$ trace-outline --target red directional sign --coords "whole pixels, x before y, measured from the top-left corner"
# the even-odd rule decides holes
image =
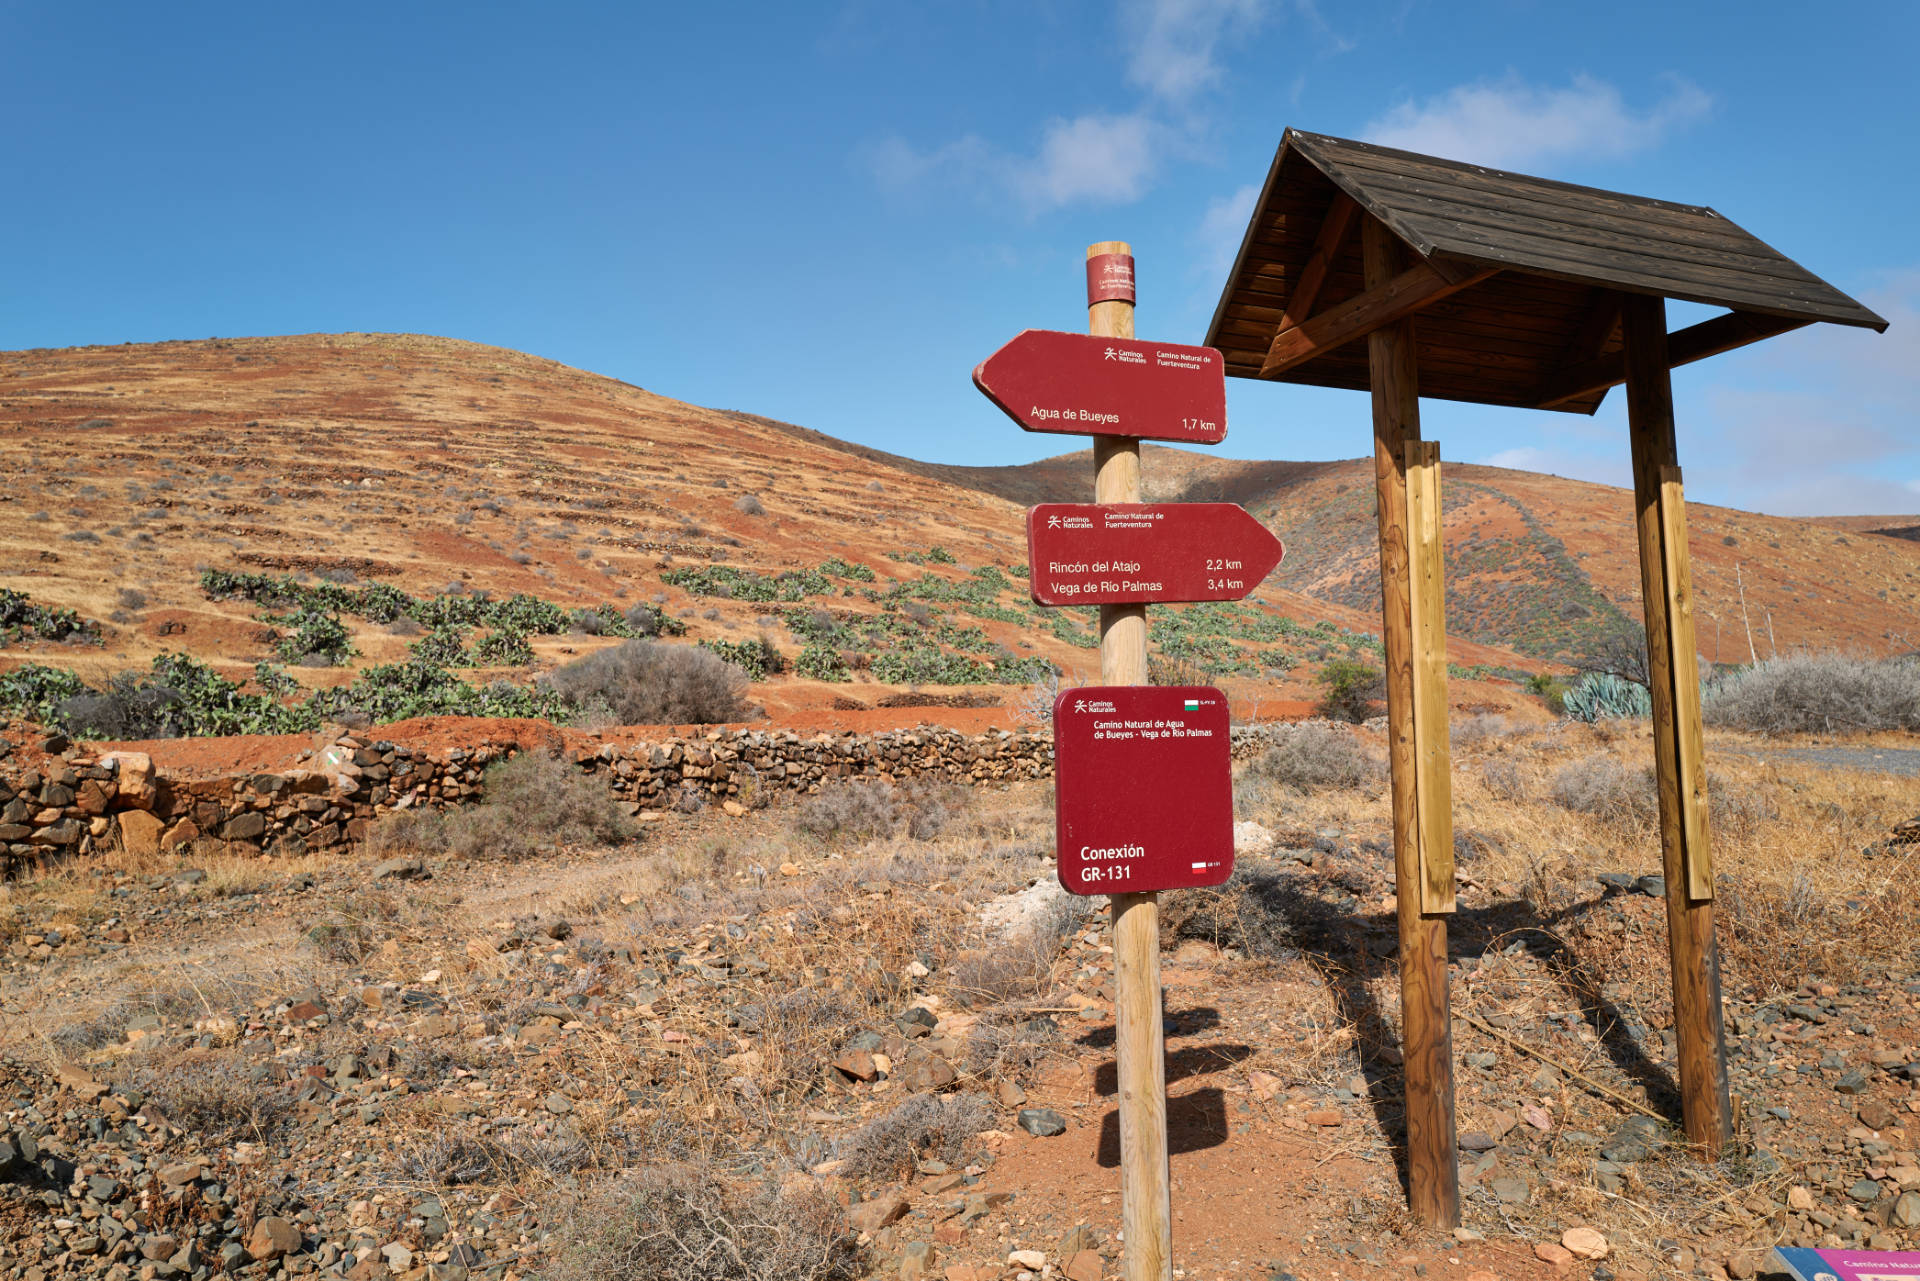
[[[1208,687],[1112,686],[1063,690],[1054,705],[1058,877],[1065,890],[1084,895],[1155,891],[1223,883],[1233,868],[1233,826],[1228,703],[1221,691]]]
[[[1106,435],[1206,444],[1220,443],[1226,433],[1224,360],[1216,349],[1043,330],[1025,330],[974,369],[974,384],[1006,413],[1028,431]]]
[[[1281,560],[1285,550],[1278,539],[1239,505],[1226,503],[1183,504],[1042,504],[1029,509],[1027,524],[1031,596],[1038,605],[1057,605],[1238,600],[1250,594]]]

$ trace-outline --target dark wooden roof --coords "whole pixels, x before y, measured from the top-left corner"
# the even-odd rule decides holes
[[[1297,284],[1315,297],[1307,319],[1319,324],[1332,308],[1363,294],[1358,217],[1317,264],[1314,251],[1330,212],[1346,200],[1380,220],[1411,249],[1433,288],[1416,321],[1421,395],[1496,404],[1592,412],[1619,377],[1618,292],[1654,294],[1727,308],[1731,313],[1672,335],[1672,359],[1677,365],[1815,321],[1886,329],[1885,320],[1711,209],[1609,192],[1288,129],[1279,148],[1205,342],[1223,351],[1228,374],[1355,389],[1369,387],[1364,336],[1324,351],[1294,332],[1299,362],[1275,370],[1269,355]]]

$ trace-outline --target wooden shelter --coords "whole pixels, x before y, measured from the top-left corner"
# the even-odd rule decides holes
[[[1459,1222],[1445,916],[1454,906],[1438,447],[1419,436],[1419,396],[1592,414],[1613,385],[1626,383],[1650,680],[1684,1131],[1711,1155],[1730,1132],[1689,562],[1669,369],[1820,320],[1885,330],[1885,320],[1709,208],[1629,196],[1289,129],[1283,137],[1205,341],[1223,352],[1229,375],[1372,391],[1397,884],[1410,1193],[1415,1212],[1433,1225]],[[1726,313],[1668,334],[1666,297],[1727,308]]]

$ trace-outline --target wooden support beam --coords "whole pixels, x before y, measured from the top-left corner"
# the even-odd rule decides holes
[[[1411,440],[1405,444],[1412,653],[1414,760],[1416,781],[1421,903],[1422,913],[1452,913],[1456,907],[1451,804],[1450,751],[1439,464],[1438,442]]]
[[[1404,318],[1373,330],[1368,338],[1375,446],[1376,501],[1379,531],[1400,968],[1410,1209],[1429,1227],[1453,1227],[1460,1222],[1449,995],[1446,917],[1422,911],[1425,896],[1420,853],[1420,805],[1415,734],[1414,635],[1409,556],[1407,445],[1419,439],[1418,377],[1412,320]],[[1401,243],[1376,218],[1366,217],[1362,227],[1366,285],[1376,291],[1400,273]]]
[[[1261,377],[1270,377],[1366,336],[1452,294],[1496,274],[1493,269],[1480,267],[1464,270],[1421,262],[1293,327],[1279,330],[1259,371]]]
[[[1730,312],[1665,336],[1670,369],[1802,327],[1810,322],[1748,312]],[[1550,408],[1570,399],[1621,384],[1627,380],[1626,352],[1586,360],[1551,376],[1543,386],[1536,408]],[[1620,295],[1624,299],[1646,295]]]
[[[1357,203],[1343,191],[1337,191],[1317,233],[1315,243],[1286,302],[1285,310],[1276,332],[1299,326],[1311,317],[1328,273],[1337,258],[1358,207]]]
[[[1664,299],[1630,294],[1623,299],[1624,358],[1646,631],[1676,1039],[1685,1134],[1711,1158],[1730,1138],[1731,1121],[1716,940],[1714,936],[1697,669],[1683,503],[1678,471]],[[1697,897],[1689,874],[1696,859],[1707,878],[1708,897]]]
[[[1166,1108],[1164,1028],[1159,961],[1160,939],[1157,893],[1147,892],[1110,896],[1115,968],[1115,1005],[1124,1275],[1127,1281],[1172,1281],[1170,1176]],[[1110,605],[1099,608],[1102,684],[1148,685],[1146,606]],[[1095,502],[1140,503],[1143,495],[1139,440],[1095,435]],[[1096,336],[1126,338],[1134,337],[1134,303],[1104,300],[1089,303],[1088,332]],[[1089,246],[1087,256],[1131,253],[1126,242],[1102,242]]]

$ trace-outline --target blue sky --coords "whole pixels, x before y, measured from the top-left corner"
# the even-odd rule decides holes
[[[974,463],[1022,462],[1068,443],[1020,433],[969,386],[971,366],[1022,327],[1083,328],[1082,254],[1090,240],[1130,239],[1139,261],[1141,336],[1198,342],[1278,138],[1288,124],[1717,208],[1891,319],[1888,335],[1822,326],[1676,372],[1682,458],[1694,498],[1781,513],[1920,511],[1920,248],[1915,242],[1920,7],[1903,0],[1820,9],[1771,2],[1581,6],[1514,0],[1128,0],[1119,4],[846,2],[837,5],[5,5],[0,16],[0,348],[338,330],[423,331],[520,348],[706,405],[751,410],[922,459]],[[1617,482],[1625,478],[1624,408],[1617,390],[1596,419],[1428,403],[1425,424],[1447,455]],[[1228,455],[1349,458],[1370,449],[1365,396],[1230,380]]]

